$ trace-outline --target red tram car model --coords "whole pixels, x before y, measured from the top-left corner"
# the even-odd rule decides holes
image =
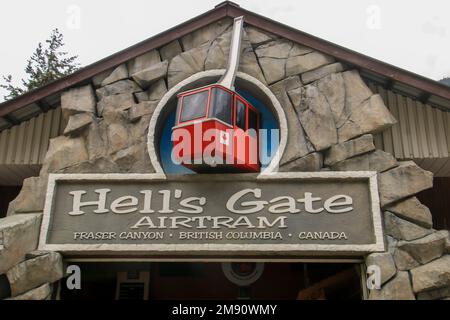
[[[243,17],[238,17],[234,21],[228,64],[226,71],[222,78],[215,84],[180,93],[177,97],[178,103],[175,126],[172,128],[173,154],[175,161],[197,172],[260,172],[259,146],[260,112],[234,90],[234,83],[241,51],[241,41],[243,30]]]
[[[220,172],[224,171],[233,172],[260,172],[259,153],[259,142],[260,114],[258,110],[237,93],[218,84],[208,86],[178,94],[178,103],[175,127],[173,129],[173,137],[180,137],[189,133],[190,139],[174,139],[174,148],[181,149],[177,161],[183,165],[197,172]],[[214,159],[207,159],[209,155],[213,155]],[[179,143],[186,144],[180,147]]]

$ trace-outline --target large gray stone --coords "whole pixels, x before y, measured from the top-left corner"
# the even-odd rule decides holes
[[[148,100],[151,101],[155,101],[159,102],[159,101],[167,92],[167,87],[165,82],[164,79],[162,79],[149,86],[151,87],[147,90],[148,96]]]
[[[41,178],[37,177],[32,177],[24,179],[21,191],[14,201],[14,211],[17,213],[40,212],[44,210],[46,188],[47,184],[46,179]]]
[[[93,77],[92,78],[92,82],[95,88],[96,88],[100,87],[103,81],[111,74],[114,69],[108,69],[98,74]]]
[[[312,54],[310,57],[315,57],[312,49],[299,45],[293,43],[284,39],[278,39],[257,47],[255,52],[265,77],[267,83],[272,84],[285,78],[289,75],[286,73],[288,60],[292,64],[295,59],[305,59],[306,55]]]
[[[346,90],[342,73],[333,73],[321,79],[316,82],[317,86],[321,93],[325,96],[330,107],[332,111],[335,124],[337,128],[341,127],[347,119],[345,112]]]
[[[350,115],[343,125],[338,129],[339,141],[345,141],[365,133],[377,133],[383,131],[396,123],[395,119],[386,107],[380,95],[376,94],[365,101],[358,107],[352,110]]]
[[[409,278],[408,272],[404,272],[400,271],[393,279],[388,282],[379,290],[370,290],[369,300],[415,300],[415,296],[412,290],[411,284]]]
[[[89,160],[93,160],[99,158],[107,156],[108,146],[108,140],[106,132],[107,124],[105,120],[100,120],[100,121],[92,123],[85,137],[86,148],[88,153]]]
[[[398,245],[398,249],[406,252],[417,261],[423,264],[427,263],[442,256],[445,252],[446,239],[448,239],[449,235],[449,231],[444,230],[442,231],[438,231],[425,237],[412,241],[399,241]]]
[[[348,70],[350,71],[343,72],[342,75],[344,82],[346,96],[345,97],[345,101],[347,112],[347,114],[342,114],[343,118],[348,116],[348,112],[352,112],[362,105],[366,101],[374,94],[372,92],[364,82],[360,76],[359,72],[356,70]]]
[[[366,155],[368,157],[369,161],[369,171],[376,171],[380,173],[384,172],[390,169],[397,167],[398,163],[396,159],[392,156],[392,154],[385,152],[381,150],[377,150],[375,151],[370,153]]]
[[[312,172],[319,171],[322,167],[323,161],[323,157],[321,153],[316,152],[294,160],[284,164],[280,168],[280,172]]]
[[[341,72],[345,69],[341,63],[337,62],[332,64],[323,66],[319,68],[306,72],[301,75],[302,82],[306,84],[308,84],[315,81],[323,78],[331,74]]]
[[[290,51],[292,47],[292,42],[285,39],[279,39],[258,47],[255,52],[258,58],[265,58],[286,59],[289,57]]]
[[[390,211],[394,213],[398,216],[404,219],[412,222],[426,228],[431,228],[433,223],[432,218],[431,212],[425,205],[421,204],[419,200],[415,197],[412,197],[405,200],[386,207],[386,210]]]
[[[69,117],[69,120],[63,134],[67,136],[76,136],[86,128],[94,121],[93,116],[91,113],[79,113],[81,114],[76,114]]]
[[[149,99],[148,92],[146,91],[141,91],[143,92],[138,92],[134,93],[134,95],[138,103],[145,102],[145,101],[149,101]]]
[[[142,116],[152,114],[156,108],[157,104],[156,102],[146,101],[135,105],[129,109],[128,110],[128,118],[130,122],[134,122],[142,118]]]
[[[11,216],[15,214],[16,214],[15,209],[15,200],[17,199],[15,199],[9,202],[6,214],[6,217]]]
[[[398,217],[394,214],[388,211],[386,211],[384,215],[385,229],[387,234],[399,240],[404,240],[409,241],[418,239],[426,236],[432,233],[432,229],[426,229],[408,221],[402,219]]]
[[[420,168],[412,161],[402,163],[397,167],[388,171],[384,172],[379,175],[379,189],[381,206],[383,207],[399,200],[410,197],[424,190],[431,188],[433,185],[433,174]]]
[[[208,50],[205,62],[205,70],[218,69],[226,69],[228,61],[232,34],[231,30],[224,33],[215,39]],[[261,70],[250,42],[246,39],[244,34],[244,38],[241,44],[241,55],[238,70],[250,75],[265,83],[266,81]]]
[[[283,79],[286,77],[286,61],[289,56],[289,53],[292,46],[292,43],[284,39],[280,39],[258,47],[255,52],[267,83],[270,84],[274,83]]]
[[[337,133],[331,109],[324,95],[320,93],[317,87],[313,85],[310,85],[296,90],[301,90],[301,99],[299,105],[294,105],[296,111],[298,115],[303,128],[308,136],[309,140],[317,151],[324,150],[337,143]]]
[[[154,171],[153,167],[151,164],[145,143],[135,145],[131,146],[116,153],[113,159],[117,164],[121,172],[142,173],[153,173]]]
[[[441,288],[428,291],[421,292],[417,294],[417,300],[436,300],[450,297],[450,287],[443,287],[445,288]]]
[[[345,142],[338,144],[332,145],[330,149],[326,151],[325,158],[325,165],[330,166],[334,164],[349,158],[362,154],[369,152],[375,149],[375,146],[373,142],[373,135],[367,134],[355,139]]]
[[[292,87],[294,88],[287,91],[290,102],[296,111],[298,117],[298,112],[296,109],[300,108],[300,106],[303,102],[304,98],[304,93],[305,88],[299,85],[296,85]],[[300,80],[299,83],[301,84]]]
[[[343,161],[337,163],[331,166],[332,169],[338,171],[370,171],[383,172],[397,166],[397,162],[394,157],[390,154],[380,150],[376,150],[367,154],[362,155],[347,159]]]
[[[387,248],[389,253],[393,254],[397,246],[398,242],[398,240],[390,236],[386,235]]]
[[[417,267],[418,266],[420,266],[420,263],[413,258],[408,252],[395,248],[393,256],[397,269],[403,271],[407,271]]]
[[[107,133],[109,144],[109,149],[108,154],[112,154],[122,149],[126,148],[130,145],[129,134],[127,129],[127,125],[124,123],[118,122],[108,124]]]
[[[136,98],[139,103],[147,101],[150,101],[158,103],[163,96],[167,93],[167,87],[164,79],[160,79],[150,86],[147,91],[146,91],[135,93]]]
[[[268,42],[275,40],[277,36],[266,32],[254,27],[250,26],[245,26],[245,34],[246,32],[248,38],[252,45],[252,46],[257,47]]]
[[[302,157],[310,153],[315,151],[312,145],[307,139],[299,119],[289,98],[287,92],[302,86],[299,77],[291,77],[275,84],[270,87],[271,90],[277,98],[281,105],[285,113],[286,117],[288,130],[287,145],[281,160],[280,163],[282,165],[286,163]]]
[[[130,141],[134,142],[130,144],[147,143],[147,139],[148,129],[150,121],[152,115],[151,110],[149,113],[145,112],[144,113],[139,119],[133,122],[130,122],[128,126],[129,132]],[[154,102],[149,102],[152,103]]]
[[[243,47],[239,65],[238,70],[254,77],[260,81],[266,86],[267,82],[263,74],[263,72],[258,62],[256,55],[251,46],[250,41],[244,40],[241,47]]]
[[[11,290],[11,294],[13,297],[24,293],[32,289],[47,283],[52,283],[62,278],[64,274],[62,256],[56,252],[48,252],[48,253],[22,262],[10,269],[6,274],[10,284]]]
[[[133,80],[138,83],[141,88],[145,89],[158,80],[164,78],[167,74],[168,66],[168,62],[166,59],[165,61],[155,64],[147,68],[137,72],[132,75]]]
[[[121,94],[127,93],[130,94],[137,92],[142,91],[142,87],[141,89],[134,81],[130,80],[126,79],[128,80],[122,80],[108,85],[100,88],[96,90],[96,93],[100,101],[106,97]]]
[[[397,271],[392,255],[389,253],[373,253],[366,257],[366,266],[370,266],[374,265],[379,267],[381,272],[381,285],[385,284],[389,280],[396,275]]]
[[[196,48],[208,42],[212,42],[215,39],[220,35],[227,31],[227,29],[232,29],[233,19],[226,18],[199,29],[186,35],[181,38],[182,47],[186,51]]]
[[[28,260],[33,259],[38,257],[47,255],[49,252],[50,251],[40,250],[33,250],[35,251],[30,251],[30,252],[26,254],[25,260]]]
[[[47,300],[50,298],[51,294],[51,288],[49,283],[46,283],[42,285],[29,291],[17,296],[7,299],[8,300]]]
[[[164,46],[160,49],[160,53],[162,60],[170,60],[174,57],[183,52],[180,44],[178,40],[175,40]]]
[[[270,42],[263,45],[258,46],[256,50],[256,55],[260,58],[269,58],[286,59],[292,57],[303,55],[313,52],[311,48],[296,44],[286,39],[276,39]]]
[[[112,123],[119,122],[126,124],[127,122],[127,118],[126,116],[128,109],[132,107],[133,105],[128,106],[130,107],[124,108],[120,108],[112,109],[109,108],[103,112],[103,121],[108,125]]]
[[[135,99],[134,101],[133,93],[129,92],[131,93],[126,93],[108,96],[103,97],[103,98],[97,105],[97,110],[98,116],[103,116],[103,113],[114,110],[124,110],[128,109],[135,104]]]
[[[127,62],[128,71],[130,75],[134,74],[137,72],[148,68],[155,64],[159,63],[161,60],[159,53],[157,50],[152,50],[135,58]]]
[[[61,98],[61,107],[63,115],[66,119],[71,115],[78,113],[86,112],[95,113],[96,99],[91,85],[87,85],[77,88],[70,89],[62,93]]]
[[[104,79],[101,83],[101,86],[105,86],[121,80],[127,79],[129,75],[128,74],[128,70],[126,64],[121,64],[113,70],[109,76]]]
[[[168,84],[169,88],[171,88],[183,80],[196,73],[203,71],[205,66],[205,62],[210,45],[211,44],[207,43],[197,48],[194,48],[188,51],[182,53],[178,55],[171,60],[169,64],[168,71]]]
[[[384,104],[384,102],[378,94],[373,95],[356,70],[342,72],[345,90],[345,108],[336,116],[340,119],[336,122],[338,128],[339,142],[345,141],[365,133],[376,133],[382,131],[396,123],[396,121]]]
[[[36,249],[38,242],[39,232],[42,214],[17,214],[0,219],[0,274],[4,273],[19,262],[22,261],[27,253]]]
[[[231,37],[231,30],[223,34],[213,41],[212,41],[208,50],[206,58],[204,63],[205,67],[205,70],[220,69],[226,69],[229,54]],[[241,55],[241,61],[242,59],[242,53]],[[242,52],[243,47],[240,51]],[[242,63],[242,61],[239,62]]]
[[[69,138],[64,136],[60,136],[50,140],[50,145],[45,158],[43,167],[42,172],[49,173],[58,171],[62,169],[76,165],[87,160],[88,160],[88,153],[84,141],[82,137],[73,138]]]
[[[438,289],[450,286],[450,255],[446,255],[441,258],[425,265],[416,268],[411,270],[411,272],[413,287],[414,292],[418,293],[426,291]]]
[[[265,79],[268,84],[272,84],[285,78],[286,78],[285,67],[286,62],[285,59],[272,58],[261,57],[263,58],[258,58],[258,60],[262,69]]]
[[[301,45],[296,43],[292,43],[292,46],[289,53],[289,57],[294,57],[308,54],[314,51],[312,48]]]
[[[315,51],[307,54],[290,57],[287,59],[286,66],[286,76],[297,75],[317,68],[335,62],[334,58],[328,55]]]
[[[103,174],[110,173],[116,173],[120,172],[118,165],[109,158],[102,157],[98,158],[83,162],[77,165],[64,169],[64,173],[76,173],[76,174],[80,173],[84,174],[91,173],[99,173]]]

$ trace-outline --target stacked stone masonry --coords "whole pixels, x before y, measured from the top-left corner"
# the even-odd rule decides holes
[[[246,25],[239,70],[254,77],[270,88],[279,101],[286,115],[288,130],[287,146],[280,163],[280,171],[378,171],[379,189],[388,246],[385,253],[376,253],[366,257],[366,264],[381,267],[381,287],[370,291],[369,299],[442,299],[450,297],[450,247],[449,232],[433,230],[430,211],[415,198],[416,193],[432,187],[432,174],[423,170],[412,162],[398,163],[393,156],[375,148],[372,135],[392,126],[396,121],[385,106],[380,96],[371,92],[358,73],[328,55]],[[147,132],[151,116],[160,100],[168,90],[181,81],[198,72],[226,68],[233,20],[227,19],[215,23],[95,76],[89,84],[67,90],[61,94],[61,106],[66,127],[62,136],[52,139],[39,177],[26,179],[20,194],[10,205],[7,218],[0,219],[0,274],[6,274],[11,288],[10,299],[48,299],[52,293],[53,284],[64,276],[61,254],[53,252],[36,252],[48,173],[154,173],[146,147]]]

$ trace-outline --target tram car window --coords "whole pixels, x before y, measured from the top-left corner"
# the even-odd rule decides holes
[[[196,172],[260,172],[259,153],[259,111],[237,93],[217,84],[209,86],[181,93],[178,96],[177,118],[176,123],[172,130],[175,136],[179,136],[177,130],[183,130],[190,135],[190,139],[172,142],[174,147],[178,146],[183,151],[178,160],[183,165]],[[216,159],[211,162],[204,158],[204,152],[207,148],[211,149],[210,143],[214,144],[213,154]],[[213,140],[209,137],[211,132],[207,134],[207,130],[214,130]],[[201,145],[200,151],[194,144]],[[182,147],[177,144],[184,143]],[[231,158],[233,162],[229,163]]]

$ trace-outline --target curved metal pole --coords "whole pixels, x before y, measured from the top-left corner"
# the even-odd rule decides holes
[[[236,75],[239,65],[241,50],[241,43],[243,31],[244,18],[245,17],[241,16],[234,19],[234,23],[232,33],[228,63],[226,71],[222,78],[217,83],[231,90],[234,90],[234,84]]]

